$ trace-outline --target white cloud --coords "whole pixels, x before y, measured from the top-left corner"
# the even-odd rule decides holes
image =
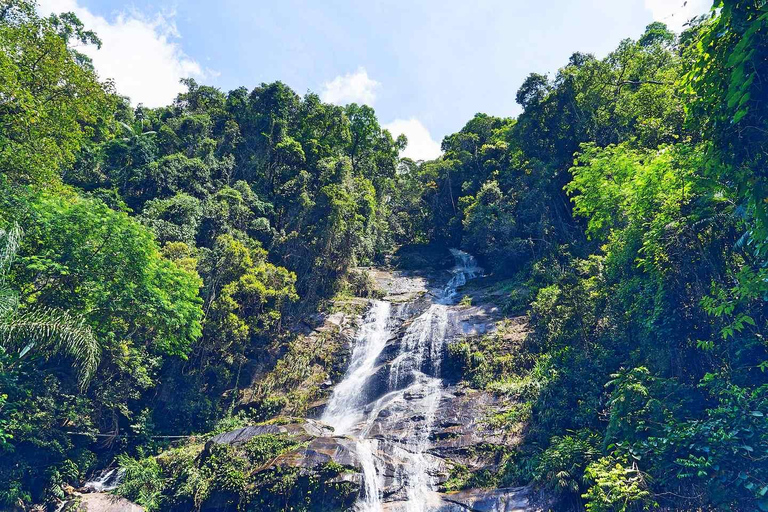
[[[111,22],[94,14],[74,0],[40,0],[40,10],[42,14],[69,12],[74,12],[88,29],[95,31],[103,43],[100,51],[93,46],[79,49],[91,58],[101,79],[114,79],[117,91],[123,95],[129,96],[134,104],[142,103],[150,108],[166,105],[185,89],[178,81],[186,77],[205,78],[210,73],[194,60],[185,55],[177,41],[180,36],[173,21],[173,15],[165,16],[159,14],[150,19],[137,12],[122,12]]]
[[[341,105],[345,105],[351,103],[366,104],[371,106],[375,103],[377,89],[382,85],[369,77],[365,68],[359,67],[356,72],[337,76],[332,81],[324,83],[322,89],[321,98],[325,102]]]
[[[401,155],[415,160],[428,160],[438,158],[441,153],[440,144],[432,138],[427,128],[416,118],[409,119],[398,119],[384,125],[383,128],[388,129],[394,138],[404,133],[408,140],[408,145]]]
[[[644,0],[646,9],[650,10],[655,21],[665,22],[670,29],[680,32],[685,28],[684,24],[692,18],[707,12],[712,5],[712,0]]]

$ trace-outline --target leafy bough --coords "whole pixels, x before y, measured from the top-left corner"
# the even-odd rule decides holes
[[[78,381],[81,388],[85,388],[95,372],[100,359],[100,347],[90,328],[85,324],[83,319],[75,317],[62,310],[44,307],[20,308],[18,293],[12,289],[8,281],[9,270],[19,248],[22,232],[17,224],[8,229],[0,229],[0,347],[7,352],[17,352],[16,361],[20,361],[31,354],[38,353],[44,357],[59,355],[71,358],[77,370]]]

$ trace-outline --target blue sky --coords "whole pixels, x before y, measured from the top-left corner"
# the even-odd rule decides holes
[[[458,130],[478,111],[505,117],[519,113],[514,94],[528,72],[555,73],[575,50],[604,56],[626,37],[636,38],[653,19],[665,21],[677,31],[689,17],[702,13],[712,2],[705,0],[657,0],[475,0],[306,1],[182,0],[40,0],[40,11],[75,11],[105,42],[101,51],[91,51],[97,69],[103,78],[114,78],[118,91],[152,107],[169,103],[180,89],[178,78],[188,75],[226,91],[242,85],[251,88],[262,82],[281,80],[300,93],[315,91],[327,101],[342,104],[352,101],[368,103],[376,109],[380,121],[394,132],[405,132],[411,142],[407,157],[436,157],[442,137]]]

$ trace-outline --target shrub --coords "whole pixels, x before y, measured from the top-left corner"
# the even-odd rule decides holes
[[[636,465],[629,466],[608,455],[588,465],[585,472],[585,477],[595,483],[581,496],[587,500],[586,509],[591,512],[625,512],[635,510],[646,510],[656,506],[648,489],[645,475],[637,469]]]
[[[152,457],[134,459],[126,455],[120,455],[117,460],[122,471],[124,471],[123,479],[118,488],[117,493],[145,507],[148,512],[160,510],[163,503],[163,492],[167,485],[160,466],[156,458]]]
[[[541,455],[534,471],[534,480],[544,484],[557,491],[563,496],[577,496],[585,487],[585,482],[582,476],[586,467],[599,456],[598,446],[601,441],[599,435],[589,430],[583,430],[563,436],[556,436],[551,439],[550,445]]]

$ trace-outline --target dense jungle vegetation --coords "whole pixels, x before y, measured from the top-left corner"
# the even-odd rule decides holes
[[[267,396],[256,406],[240,407],[240,395],[255,373],[272,370],[291,345],[294,323],[327,307],[330,298],[357,285],[348,278],[352,266],[383,264],[402,246],[460,247],[477,256],[502,294],[508,316],[528,315],[531,332],[514,361],[495,351],[492,338],[451,346],[451,354],[468,385],[520,397],[526,425],[525,440],[498,475],[472,475],[475,485],[540,485],[569,505],[594,511],[670,509],[768,510],[768,29],[768,5],[762,0],[721,0],[678,36],[656,22],[636,39],[626,39],[604,59],[576,52],[553,77],[531,73],[516,93],[523,112],[515,119],[479,114],[442,142],[443,157],[425,162],[398,158],[408,141],[390,136],[367,105],[325,105],[315,94],[300,96],[279,82],[225,92],[190,80],[172,105],[156,109],[134,107],[99,78],[78,45],[101,43],[72,13],[40,18],[31,0],[5,0],[0,13],[0,508],[21,508],[53,499],[116,457],[146,476],[152,469],[137,462],[169,445],[164,435],[204,434],[240,422],[270,420],[286,408],[285,400]],[[151,508],[162,508],[146,485],[131,496]]]

